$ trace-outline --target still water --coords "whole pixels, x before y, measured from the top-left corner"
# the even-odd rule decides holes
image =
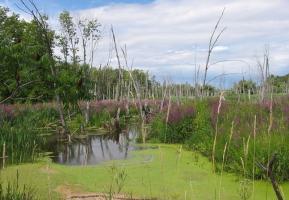
[[[53,162],[66,165],[95,165],[105,161],[125,159],[129,157],[131,151],[139,149],[136,144],[136,140],[139,135],[139,131],[137,127],[133,125],[119,133],[103,135],[90,135],[83,139],[73,139],[71,143],[55,142],[49,145],[51,147],[50,150],[52,152],[52,158]]]

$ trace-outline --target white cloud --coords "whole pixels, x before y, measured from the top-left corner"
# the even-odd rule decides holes
[[[157,0],[152,3],[146,4],[115,4],[84,10],[80,10],[73,13],[76,17],[89,18],[95,17],[99,19],[103,26],[103,36],[96,53],[96,65],[106,63],[108,58],[108,52],[111,47],[111,41],[110,26],[113,25],[117,36],[118,44],[122,46],[127,45],[128,52],[130,60],[134,59],[134,66],[140,68],[148,70],[160,78],[168,76],[177,81],[192,81],[194,70],[195,57],[197,60],[197,64],[204,67],[210,34],[223,8],[226,7],[225,14],[219,28],[227,27],[214,49],[212,57],[212,63],[221,60],[243,60],[250,64],[250,67],[242,62],[226,62],[216,65],[210,69],[209,76],[213,77],[224,72],[227,73],[239,73],[254,76],[256,57],[260,57],[266,44],[270,45],[271,60],[272,72],[279,74],[289,73],[289,11],[289,0],[205,0],[201,1],[197,0]]]
[[[216,46],[213,48],[213,52],[221,52],[226,51],[230,48],[227,46]]]

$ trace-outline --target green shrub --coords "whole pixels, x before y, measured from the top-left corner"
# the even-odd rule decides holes
[[[190,149],[199,151],[204,154],[207,155],[211,152],[208,151],[212,148],[212,132],[213,130],[211,125],[209,108],[207,103],[203,101],[198,101],[196,104],[196,113],[195,118],[194,118],[192,123],[193,127],[193,131],[191,135],[187,141],[186,142],[187,145]]]

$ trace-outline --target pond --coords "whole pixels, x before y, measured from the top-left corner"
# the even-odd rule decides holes
[[[74,139],[69,143],[59,142],[58,143],[56,139],[49,143],[49,151],[52,152],[52,158],[53,162],[66,165],[95,165],[101,163],[105,161],[114,160],[127,159],[129,156],[131,151],[141,148],[136,145],[136,141],[139,135],[139,130],[137,125],[131,125],[119,134],[115,133],[114,134],[98,135],[88,135],[87,137],[80,139]]]

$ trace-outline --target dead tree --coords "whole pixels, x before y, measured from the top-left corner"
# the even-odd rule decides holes
[[[222,19],[224,14],[225,8],[224,8],[218,20],[210,37],[207,56],[205,67],[204,77],[203,81],[202,90],[202,96],[203,96],[205,85],[206,85],[207,75],[209,67],[210,60],[212,52],[218,41],[223,32],[226,30],[226,27],[224,28],[216,35],[216,33],[218,29],[220,23]]]
[[[265,51],[263,56],[263,60],[262,63],[259,59],[257,62],[258,67],[259,67],[261,78],[261,83],[259,92],[260,96],[260,101],[263,101],[266,95],[266,93],[268,93],[270,89],[270,85],[269,84],[268,79],[270,75],[270,68],[269,63],[270,65],[269,58],[269,52],[267,48],[265,48]]]
[[[167,91],[168,85],[167,86],[167,81],[166,79],[164,83],[165,85],[165,89],[164,90],[162,99],[160,107],[160,112],[162,112],[164,104],[165,99],[167,95]]]
[[[122,88],[122,69],[120,61],[120,59],[117,46],[116,39],[114,31],[113,26],[111,26],[111,31],[113,39],[115,52],[116,54],[119,70],[118,77],[118,86],[116,92],[117,92],[116,96],[118,101],[122,98],[122,90],[121,92]]]
[[[275,164],[277,159],[276,157],[276,153],[274,153],[268,164],[268,166],[266,167],[262,164],[261,163],[257,163],[257,164],[260,168],[260,169],[264,171],[270,180],[273,188],[275,192],[276,196],[278,200],[284,200],[283,196],[278,183],[275,177],[274,172],[274,164]]]
[[[140,89],[134,78],[132,73],[128,66],[127,57],[127,53],[126,48],[124,49],[122,49],[123,56],[125,61],[125,64],[128,70],[129,75],[133,85],[134,89],[135,90],[138,103],[138,108],[141,121],[141,130],[143,143],[145,143],[146,139],[146,133],[144,125],[145,125],[146,115],[144,111],[143,112],[143,107],[141,98],[141,94]],[[132,65],[131,68],[132,70]]]

